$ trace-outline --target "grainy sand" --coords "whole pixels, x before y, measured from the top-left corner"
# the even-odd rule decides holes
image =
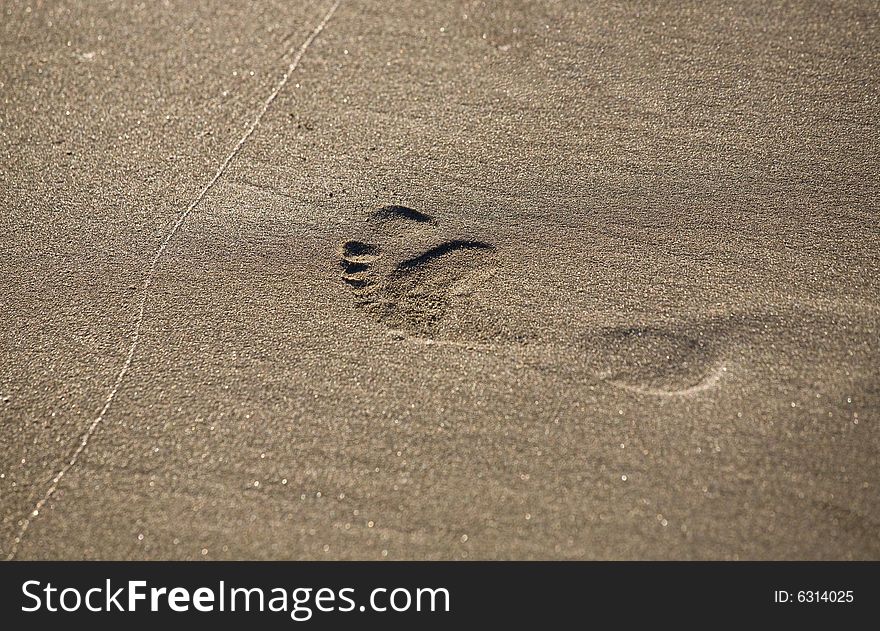
[[[880,330],[880,13],[875,2],[402,2],[319,0],[251,3],[3,2],[0,8],[0,554],[16,558],[189,559],[245,558],[420,559],[643,558],[880,559]]]

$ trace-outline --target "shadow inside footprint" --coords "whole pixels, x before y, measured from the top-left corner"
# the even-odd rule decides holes
[[[486,264],[488,255],[495,249],[490,245],[476,241],[450,241],[439,245],[418,256],[401,262],[391,271],[379,280],[367,307],[378,319],[389,327],[402,329],[420,335],[433,336],[454,295],[466,293],[468,288],[465,282],[467,277]]]
[[[468,293],[480,280],[484,280],[495,269],[491,263],[495,249],[491,244],[471,239],[438,240],[436,232],[437,221],[430,215],[402,205],[385,205],[368,213],[362,239],[345,241],[340,247],[340,264],[343,270],[342,278],[351,288],[360,307],[390,328],[425,337],[435,337],[454,298]],[[460,324],[463,318],[450,318]]]
[[[621,387],[653,394],[680,394],[700,390],[713,384],[722,368],[714,346],[704,341],[703,337],[651,327],[620,327],[601,331],[588,345],[586,349],[600,377]]]
[[[343,280],[352,287],[360,306],[390,328],[403,330],[413,334],[430,337],[436,333],[444,314],[455,296],[466,294],[470,288],[467,279],[477,277],[480,270],[485,270],[494,247],[484,242],[471,240],[451,240],[439,244],[418,255],[399,262],[389,269],[381,270],[374,263],[383,255],[379,247],[358,241],[347,241],[341,247],[341,264],[343,268]]]
[[[363,288],[367,286],[369,278],[368,273],[371,263],[381,256],[381,251],[378,246],[352,240],[342,243],[340,264],[343,269],[342,279],[353,288]]]
[[[435,223],[431,216],[419,211],[405,206],[397,205],[386,205],[371,212],[367,218],[368,222],[404,222],[427,223]]]
[[[352,261],[367,262],[371,261],[381,254],[380,249],[375,245],[365,243],[358,241],[352,240],[344,243],[342,247],[342,255],[344,260]]]

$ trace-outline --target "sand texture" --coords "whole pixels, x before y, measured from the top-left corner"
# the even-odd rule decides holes
[[[310,2],[68,2],[0,1],[0,555],[18,559],[880,559],[880,8],[876,2],[591,2],[314,0]]]

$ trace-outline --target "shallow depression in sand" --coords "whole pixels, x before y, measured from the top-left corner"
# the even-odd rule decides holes
[[[422,224],[435,224],[433,218],[425,213],[402,206],[384,206],[370,213],[368,222],[378,223],[380,227],[374,239],[383,241],[382,246],[362,240],[349,240],[342,244],[340,265],[343,269],[342,279],[352,288],[360,307],[391,329],[399,329],[418,336],[431,337],[435,335],[441,322],[455,297],[468,292],[468,279],[479,279],[490,265],[495,246],[475,239],[443,239],[439,236],[414,255],[406,255],[412,232]],[[404,233],[390,234],[383,229],[389,222]]]
[[[603,330],[597,335],[588,352],[593,355],[592,361],[598,368],[598,374],[603,378],[615,383],[639,389],[675,392],[694,388],[706,383],[717,371],[719,366],[717,354],[701,337],[658,328],[633,326]]]

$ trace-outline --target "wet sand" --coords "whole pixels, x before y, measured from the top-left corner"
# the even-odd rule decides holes
[[[880,388],[880,229],[879,216],[880,13],[874,2],[689,3],[342,2],[209,5],[4,1],[0,35],[0,554],[19,559],[548,559],[880,559]]]

